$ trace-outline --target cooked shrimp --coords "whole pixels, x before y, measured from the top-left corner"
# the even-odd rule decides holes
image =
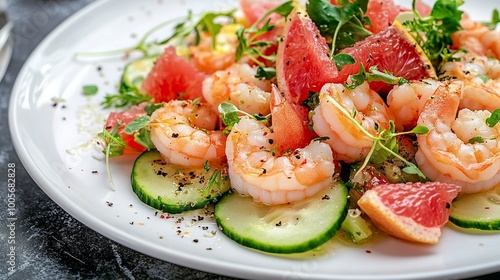
[[[320,136],[326,136],[330,138],[324,142],[328,143],[338,156],[337,159],[352,162],[362,159],[366,156],[373,144],[373,140],[362,132],[343,112],[332,103],[330,98],[334,99],[349,114],[351,114],[362,127],[373,136],[377,136],[380,128],[388,129],[393,115],[381,97],[374,91],[370,89],[366,82],[352,90],[347,89],[341,84],[325,84],[320,92],[318,107],[314,110],[314,114],[312,118],[314,131]]]
[[[282,204],[301,200],[314,194],[327,186],[332,182],[335,169],[332,152],[327,144],[315,141],[304,148],[279,156],[275,155],[276,144],[273,139],[274,133],[261,122],[248,118],[242,118],[232,129],[227,138],[226,152],[230,180],[233,188],[240,193],[252,196],[254,200],[270,205]]]
[[[151,134],[150,139],[166,161],[176,164],[192,167],[199,167],[203,166],[205,162],[221,162],[224,158],[225,142],[226,138],[222,131],[214,130],[218,122],[218,115],[213,112],[209,106],[182,100],[172,100],[159,109],[155,110],[151,116],[149,126]]]
[[[387,103],[392,112],[394,113],[396,129],[400,131],[413,129],[416,125],[421,111],[427,99],[431,97],[434,92],[439,86],[441,82],[431,79],[428,79],[420,81],[414,81],[400,85],[396,85],[388,94],[387,99]]]
[[[484,110],[478,110],[474,111],[467,109],[458,110],[462,93],[463,84],[459,82],[453,82],[447,85],[440,86],[436,91],[433,98],[429,100],[421,112],[418,124],[425,126],[429,129],[428,133],[417,136],[418,148],[416,155],[416,160],[422,172],[430,179],[436,181],[456,184],[462,186],[462,192],[469,193],[477,192],[489,189],[500,183],[500,124],[490,128],[486,122],[486,118],[491,117],[491,112]]]
[[[236,49],[239,42],[235,31],[241,26],[237,24],[229,24],[223,26],[220,32],[217,34],[216,39],[215,49],[213,48],[211,35],[207,33],[200,33],[200,40],[197,45],[193,45],[189,47],[189,54],[196,68],[206,73],[211,74],[219,70],[227,69],[235,60]]]
[[[465,17],[461,22],[463,29],[452,34],[453,46],[454,48],[458,49],[462,48],[475,55],[487,56],[497,58],[495,59],[500,59],[500,32],[496,30],[492,30],[482,24]]]
[[[488,110],[491,112],[500,107],[500,60],[488,58],[486,56],[482,56],[460,53],[457,59],[443,64],[442,69],[443,73],[439,75],[443,79],[457,79],[464,82],[463,96],[460,107],[463,108],[468,108],[472,110]]]
[[[216,72],[204,80],[202,90],[204,98],[209,103],[213,105],[214,110],[217,110],[217,106],[223,101],[227,101],[235,105],[241,110],[245,111],[251,114],[259,114],[266,115],[270,113],[270,103],[271,95],[270,93],[271,85],[270,81],[255,78],[257,71],[257,67],[252,67],[247,64],[234,64],[230,67]]]

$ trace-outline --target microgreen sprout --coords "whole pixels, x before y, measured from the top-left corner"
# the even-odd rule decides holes
[[[104,151],[108,177],[113,190],[115,190],[115,187],[111,173],[109,161],[109,158],[115,156],[119,156],[123,154],[126,145],[123,141],[121,136],[118,134],[118,130],[121,126],[121,123],[117,123],[109,132],[105,127],[102,132],[98,134],[104,142],[106,148]]]
[[[239,43],[236,52],[236,61],[240,61],[244,55],[258,65],[258,71],[256,77],[269,80],[275,77],[276,73],[275,69],[271,67],[266,67],[265,61],[273,62],[277,59],[275,53],[271,54],[266,54],[262,51],[270,46],[278,44],[276,41],[264,41],[260,39],[262,35],[274,29],[276,27],[270,24],[270,19],[263,23],[271,14],[275,13],[285,17],[293,10],[293,1],[287,1],[276,7],[267,11],[251,26],[247,28],[241,28],[236,31],[236,33]]]
[[[227,102],[223,102],[218,106],[218,110],[221,115],[221,118],[226,127],[224,130],[224,133],[228,134],[231,130],[234,125],[240,121],[240,114],[262,122],[268,124],[270,119],[271,115],[262,116],[257,114],[250,114],[237,108],[234,104]]]
[[[418,126],[410,131],[396,133],[394,124],[391,120],[389,129],[383,129],[379,127],[379,135],[375,136],[370,133],[359,123],[355,120],[356,110],[351,113],[349,112],[343,107],[333,98],[331,96],[327,96],[328,101],[332,103],[335,107],[351,120],[354,125],[364,134],[368,137],[373,140],[373,144],[363,163],[356,173],[355,178],[364,169],[365,169],[369,162],[380,163],[388,159],[395,157],[399,159],[407,165],[403,170],[406,174],[416,174],[423,180],[427,179],[425,176],[414,163],[410,162],[398,154],[399,149],[397,144],[396,137],[407,134],[424,134],[428,132],[428,128],[424,126]]]

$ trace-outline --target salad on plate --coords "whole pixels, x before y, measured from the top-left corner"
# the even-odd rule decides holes
[[[350,244],[363,244],[382,233],[414,244],[437,244],[444,226],[472,232],[494,232],[500,230],[500,100],[500,32],[495,29],[500,20],[497,9],[488,22],[475,22],[461,8],[463,0],[438,0],[431,6],[416,0],[408,8],[389,1],[360,0],[261,1],[239,0],[239,8],[190,14],[176,22],[171,34],[160,41],[148,42],[148,37],[172,22],[161,24],[146,32],[136,47],[117,51],[126,55],[136,51],[142,56],[125,65],[116,92],[107,94],[101,104],[103,109],[112,110],[98,135],[106,165],[113,165],[115,158],[133,154],[135,158],[130,176],[131,189],[141,201],[156,210],[169,214],[182,214],[197,208],[212,212],[219,230],[235,242],[260,251],[279,254],[310,252],[336,237]],[[79,59],[117,53],[112,51],[104,53],[77,53]],[[94,95],[99,89],[89,83],[82,88],[85,95]],[[109,171],[110,185],[114,189],[113,174]]]

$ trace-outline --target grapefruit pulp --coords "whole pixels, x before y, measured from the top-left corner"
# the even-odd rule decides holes
[[[378,71],[387,71],[398,77],[402,77],[408,80],[415,80],[437,76],[431,63],[411,36],[400,23],[396,22],[381,32],[368,37],[351,47],[343,49],[340,53],[348,54],[356,60],[355,64],[344,65],[339,72],[329,55],[329,47],[317,28],[305,11],[295,8],[288,17],[285,25],[283,41],[279,45],[276,58],[276,69],[278,86],[290,103],[299,104],[308,97],[309,91],[318,92],[325,83],[343,83],[347,81],[350,75],[359,73],[361,62],[367,72],[371,66],[377,66]],[[384,82],[371,82],[370,87],[377,92],[381,90],[388,91]]]
[[[280,154],[288,150],[294,150],[298,148],[302,148],[308,145],[315,135],[309,128],[307,120],[308,118],[308,111],[305,107],[291,103],[285,100],[274,84],[273,83],[271,94],[271,117],[273,130],[275,135],[274,140],[278,148],[278,153]]]
[[[286,19],[283,36],[283,41],[279,44],[276,56],[276,67],[277,81],[280,91],[284,93],[286,100],[294,104],[299,104],[308,97],[309,91],[318,92],[325,83],[338,81],[337,76],[337,69],[333,62],[328,55],[329,51],[325,38],[321,36],[319,31],[311,19],[307,16],[306,12],[297,6]]]
[[[451,210],[451,202],[458,194],[461,188],[455,185],[437,182],[430,182],[426,183],[413,183],[383,184],[377,185],[364,193],[358,201],[358,205],[380,229],[391,235],[406,240],[423,243],[433,244],[437,243],[441,234],[441,230],[448,220]]]
[[[363,40],[358,42],[351,47],[341,50],[340,53],[348,54],[356,59],[356,63],[343,66],[338,78],[346,80],[349,75],[358,73],[360,68],[360,64],[363,63],[364,68],[367,72],[371,66],[377,66],[378,71],[387,71],[397,77],[402,77],[408,80],[418,80],[431,77],[435,78],[436,74],[432,64],[410,34],[406,30],[397,20],[390,26],[378,33],[368,37]],[[373,90],[378,91],[387,85],[382,82],[373,82],[369,84]]]
[[[194,99],[202,96],[202,83],[206,75],[198,70],[189,60],[184,57],[177,55],[174,46],[168,46],[157,60],[152,69],[143,81],[141,90],[153,97],[155,103],[166,102],[176,99]]]

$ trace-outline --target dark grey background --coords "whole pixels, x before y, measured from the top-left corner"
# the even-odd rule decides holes
[[[9,96],[17,75],[23,64],[33,50],[46,35],[67,17],[93,1],[89,0],[10,0],[8,7],[10,17],[14,24],[14,50],[13,57],[6,74],[0,85],[0,149],[1,181],[0,198],[2,205],[0,209],[0,220],[2,224],[0,230],[0,279],[164,279],[234,279],[193,270],[148,257],[114,242],[92,230],[70,216],[44,194],[42,190],[36,185],[23,168],[13,148],[7,121]],[[16,233],[17,272],[11,275],[6,275],[7,230],[6,225],[7,213],[6,209],[7,189],[7,163],[16,163],[16,192],[17,224]],[[483,280],[500,278],[500,273],[476,278]],[[467,253],[457,248],[457,253]]]

